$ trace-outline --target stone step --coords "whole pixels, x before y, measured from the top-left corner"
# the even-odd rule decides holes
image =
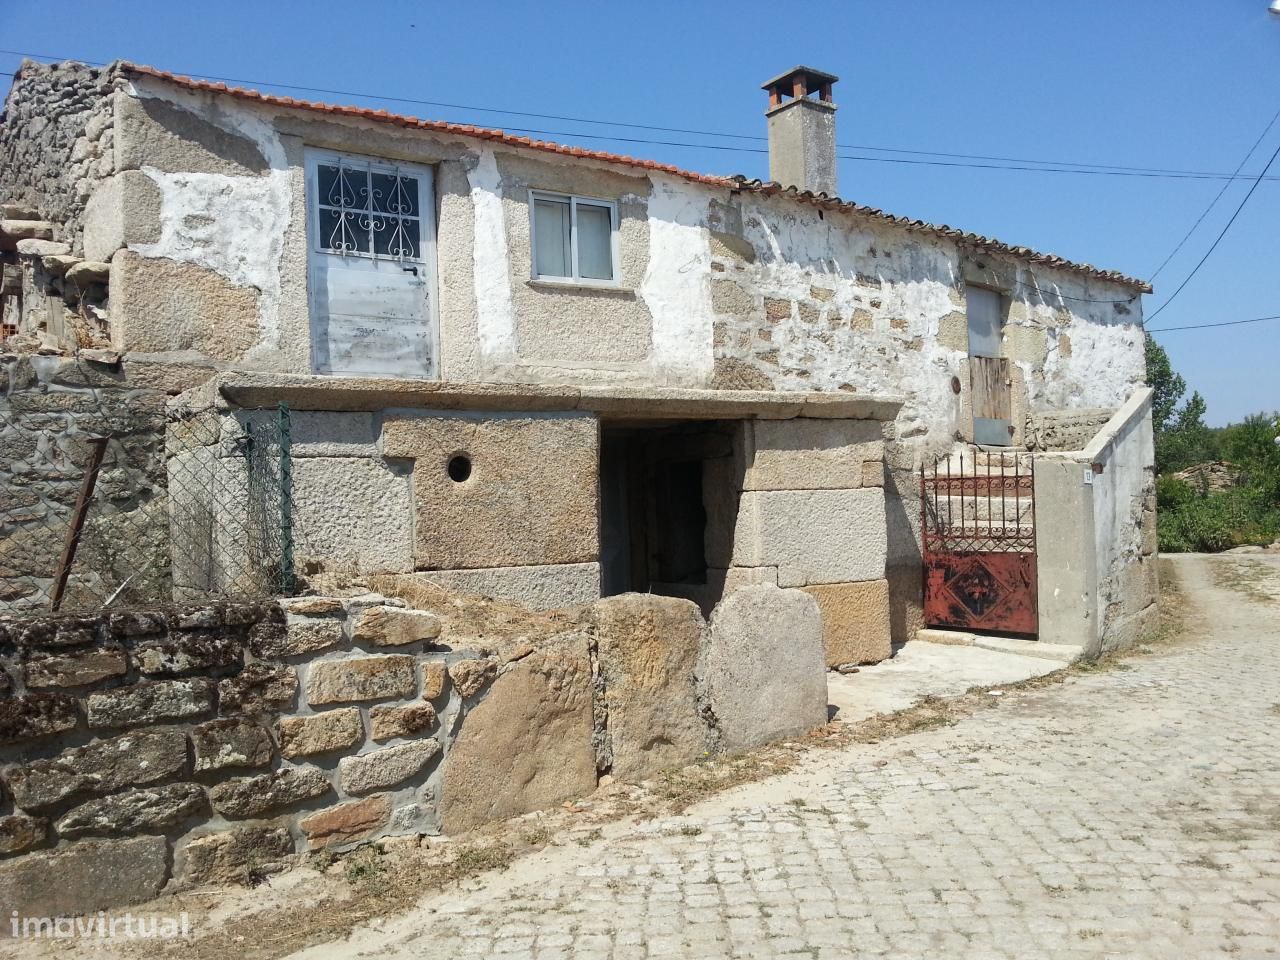
[[[49,240],[53,237],[54,225],[48,221],[0,219],[0,241],[4,241],[10,244],[6,249],[13,249],[12,244],[24,239],[32,239]]]
[[[931,496],[926,507],[930,514],[955,524],[977,521],[991,521],[997,524],[1006,523],[1012,525],[1020,522],[1028,524],[1033,523],[1034,511],[1030,497],[1017,498],[992,496],[989,500],[986,496],[947,497],[941,496],[935,499]]]
[[[1068,665],[1081,657],[1083,648],[1070,645],[1046,643],[1041,641],[970,633],[965,631],[934,628],[923,628],[917,631],[916,639],[923,642],[940,644],[974,646],[993,651],[1057,661]]]
[[[1008,536],[1030,536],[1035,532],[1035,525],[1028,517],[1020,522],[1010,518],[1003,523],[998,517],[994,520],[969,518],[962,519],[957,514],[949,520],[944,512],[940,520],[935,518],[931,511],[927,515],[931,532],[942,534],[954,534],[958,536],[975,536],[992,535],[997,532],[1004,532]]]
[[[1012,479],[1017,476],[1029,476],[1031,472],[1029,459],[1023,459],[1016,467],[1011,464],[1002,467],[998,464],[974,464],[968,460],[962,465],[957,462],[951,463],[950,477],[956,480],[977,477],[988,477]],[[935,476],[941,479],[948,477],[948,465],[945,461],[938,464],[936,468],[927,466],[925,472],[927,476]]]
[[[0,219],[24,221],[39,221],[40,217],[37,210],[33,207],[20,203],[5,203],[0,205]]]

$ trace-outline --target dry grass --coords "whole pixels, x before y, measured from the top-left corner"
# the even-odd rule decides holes
[[[1270,564],[1251,559],[1229,558],[1224,556],[1216,558],[1212,566],[1217,586],[1235,591],[1253,600],[1266,603],[1275,603],[1280,592],[1280,580],[1275,569]]]
[[[182,960],[222,960],[231,955],[243,960],[274,960],[313,945],[345,938],[360,924],[373,918],[402,912],[412,907],[422,896],[494,870],[505,870],[526,847],[488,836],[466,844],[425,842],[420,848],[387,853],[376,843],[339,856],[324,851],[312,857],[309,864],[325,876],[319,882],[334,890],[317,903],[295,904],[285,898],[269,907],[219,925],[203,925],[201,893],[175,894],[172,904],[162,904],[165,909],[190,911],[200,935],[192,941],[140,943],[134,957],[181,955]],[[211,905],[223,899],[215,889]]]
[[[552,842],[553,834],[545,826],[540,826],[521,834],[520,838],[523,843],[531,847],[542,847],[547,845]]]
[[[697,765],[666,771],[660,775],[652,790],[653,797],[659,801],[665,812],[679,813],[702,800],[731,788],[787,772],[797,764],[799,758],[794,750],[782,750],[775,745],[751,753],[711,759]]]

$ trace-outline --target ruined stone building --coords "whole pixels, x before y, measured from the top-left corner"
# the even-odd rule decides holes
[[[1016,633],[1087,657],[1134,642],[1155,613],[1153,458],[1139,280],[840,199],[836,194],[834,76],[800,67],[766,83],[771,181],[724,177],[472,127],[276,97],[122,64],[25,64],[12,83],[0,127],[0,783],[0,901],[36,916],[105,908],[177,886],[246,876],[306,850],[344,848],[382,836],[456,832],[590,794],[606,775],[632,782],[820,727],[828,720],[827,668],[878,662],[924,625]]]
[[[719,176],[467,126],[261,94],[120,62],[105,68],[25,63],[8,95],[0,152],[5,329],[13,344],[64,356],[117,382],[183,394],[186,409],[236,421],[285,402],[294,413],[294,477],[299,549],[313,564],[369,573],[429,572],[434,583],[551,608],[632,590],[688,596],[706,610],[740,584],[765,582],[810,591],[827,615],[830,662],[877,661],[921,625],[920,467],[962,449],[1002,450],[1078,451],[1143,385],[1142,281],[954,229],[896,216],[836,197],[834,76],[800,67],[767,83],[771,182]],[[1090,522],[1090,572],[1068,603],[1093,605],[1085,621],[1059,628],[1042,596],[1041,634],[1096,646],[1110,617],[1116,623],[1150,605],[1150,458],[1135,444],[1136,470],[1107,521]],[[1073,464],[1067,499],[1088,512],[1113,508]],[[1083,556],[1055,557],[1041,545],[1041,560],[1078,573]],[[1121,527],[1110,548],[1091,532]]]

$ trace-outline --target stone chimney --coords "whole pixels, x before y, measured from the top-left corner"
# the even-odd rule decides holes
[[[836,106],[832,101],[832,87],[839,77],[803,66],[798,66],[761,85],[770,94],[767,112],[770,179],[787,186],[835,195],[837,190],[835,119]]]

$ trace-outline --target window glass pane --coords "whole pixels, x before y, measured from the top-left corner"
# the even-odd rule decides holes
[[[371,176],[373,210],[398,214],[405,216],[418,216],[418,188],[416,179],[406,176],[399,176],[374,172]]]
[[[367,194],[366,174],[362,171],[328,165],[318,165],[318,202],[322,205],[348,207],[364,207],[364,198]]]
[[[373,220],[373,234],[374,250],[376,254],[392,257],[419,258],[419,224],[416,219],[374,215]]]
[[[572,277],[570,258],[570,232],[569,227],[570,207],[568,202],[534,198],[534,224],[535,272],[536,276]]]
[[[970,356],[997,357],[1001,356],[1002,322],[1002,299],[999,293],[983,288],[968,286],[966,290],[966,305],[969,340],[969,352]]]
[[[369,176],[366,170],[345,169],[343,173],[355,194],[355,201],[354,206],[361,209],[368,209],[370,204]]]
[[[611,235],[611,210],[602,206],[579,203],[577,207],[578,251],[579,276],[588,279],[608,280],[613,278]]]
[[[366,215],[349,211],[345,212],[321,208],[319,214],[320,246],[324,249],[342,252],[369,252],[369,236]]]

